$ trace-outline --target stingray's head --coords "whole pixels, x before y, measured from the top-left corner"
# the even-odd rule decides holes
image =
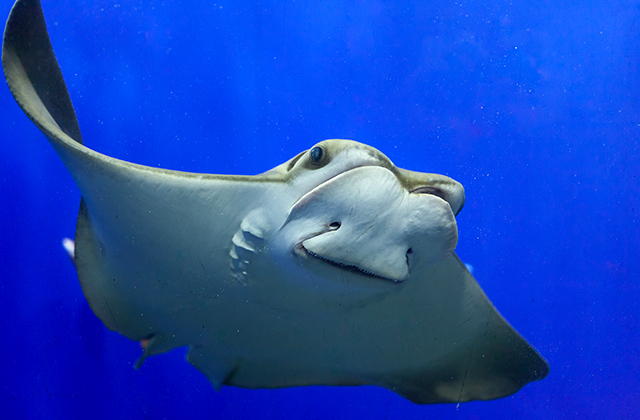
[[[464,190],[458,182],[441,175],[413,172],[397,168],[384,154],[369,146],[349,140],[325,140],[276,169],[290,173],[291,190],[298,191],[285,221],[276,234],[278,248],[301,261],[315,260],[339,269],[396,282],[406,281],[419,268],[442,261],[453,252],[457,243],[457,228],[455,217],[464,204]]]

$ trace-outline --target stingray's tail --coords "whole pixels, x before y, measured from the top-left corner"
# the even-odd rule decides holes
[[[82,144],[82,138],[74,109],[64,80],[50,42],[40,0],[17,0],[12,9],[5,28],[2,49],[2,63],[6,79],[11,92],[22,109],[37,127],[54,143],[67,143],[70,138]]]

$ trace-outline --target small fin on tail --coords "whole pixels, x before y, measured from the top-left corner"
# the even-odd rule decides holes
[[[146,339],[141,340],[140,343],[141,346],[144,350],[142,355],[135,361],[134,368],[138,371],[148,356],[152,355],[153,349],[161,342],[163,338],[163,334],[158,334],[150,337]]]

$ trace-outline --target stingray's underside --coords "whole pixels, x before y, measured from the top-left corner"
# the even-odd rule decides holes
[[[279,249],[271,241],[287,218],[287,210],[301,195],[295,189],[307,184],[294,178],[299,157],[264,175],[252,177],[191,174],[145,167],[107,157],[83,146],[72,104],[50,43],[39,0],[17,0],[5,28],[2,59],[6,80],[18,104],[52,144],[75,180],[83,197],[76,236],[76,261],[81,284],[92,309],[108,327],[136,340],[149,340],[145,356],[180,346],[190,346],[188,360],[205,373],[216,387],[225,384],[249,387],[279,387],[305,385],[380,385],[393,390],[417,403],[457,402],[508,396],[532,381],[544,378],[549,371],[545,360],[500,316],[455,253],[431,265],[415,268],[406,281],[394,283],[317,258],[291,255],[291,263],[275,257]],[[405,188],[421,176],[396,168],[384,160],[385,169],[362,170],[362,174],[394,174]],[[370,149],[353,143],[326,143],[330,147]],[[438,187],[414,187],[413,193],[433,193]]]

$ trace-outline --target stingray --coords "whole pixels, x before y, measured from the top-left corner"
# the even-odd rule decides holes
[[[188,173],[138,165],[106,156],[84,146],[75,113],[48,35],[39,0],[17,0],[12,10],[4,33],[2,63],[8,85],[18,105],[47,138],[71,174],[82,195],[75,239],[75,261],[82,289],[91,308],[107,327],[146,345],[138,365],[149,356],[187,345],[187,360],[205,374],[216,388],[226,385],[254,388],[269,388],[310,385],[375,385],[385,387],[417,403],[459,402],[502,398],[547,375],[549,365],[499,314],[454,251],[459,237],[455,218],[465,202],[461,184],[443,175],[414,172],[396,167],[384,154],[369,146],[350,140],[325,140],[271,170],[257,176],[241,176]]]

